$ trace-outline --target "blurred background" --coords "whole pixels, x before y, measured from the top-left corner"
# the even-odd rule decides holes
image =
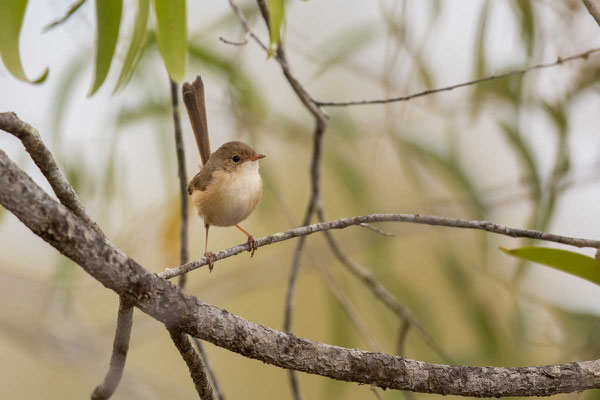
[[[323,176],[324,207],[329,219],[380,212],[415,213],[488,220],[507,225],[587,238],[600,237],[598,200],[600,196],[600,102],[599,98],[600,54],[587,59],[401,103],[326,109],[331,119],[324,139]],[[95,28],[93,3],[88,1],[67,22],[45,33],[42,28],[65,13],[72,0],[30,0],[20,43],[25,71],[32,77],[48,66],[51,72],[45,83],[36,86],[19,82],[0,66],[0,111],[12,111],[38,129],[89,210],[113,243],[154,273],[179,264],[179,197],[168,77],[153,40],[147,40],[141,60],[126,89],[112,96],[137,6],[125,1],[120,41],[107,82],[94,97],[86,98],[91,82]],[[600,29],[579,1],[512,0],[480,1],[311,1],[288,1],[286,47],[293,70],[314,98],[321,100],[358,100],[403,95],[547,62],[599,46]],[[542,266],[518,262],[498,250],[499,245],[513,248],[533,243],[479,232],[401,224],[380,224],[395,237],[386,237],[356,226],[335,233],[349,256],[367,269],[408,308],[456,364],[518,366],[600,359],[600,290],[591,283]],[[8,398],[86,398],[105,375],[111,353],[118,297],[25,228],[13,215],[0,208],[0,396]],[[243,226],[258,238],[299,225],[309,197],[309,163],[314,121],[289,87],[277,63],[251,42],[244,46],[230,46],[218,39],[243,40],[243,31],[226,1],[188,2],[189,51],[186,80],[203,75],[212,147],[239,138],[268,156],[260,164],[265,189],[260,205]],[[402,322],[337,261],[321,235],[309,236],[297,288],[293,330],[296,335],[340,346],[396,353]],[[206,268],[189,273],[186,291],[207,302],[258,323],[281,330],[283,323],[284,299],[295,240],[261,248],[251,260],[246,253],[218,262],[211,275]],[[186,367],[162,324],[136,310],[129,356],[122,381],[113,399],[183,399],[197,396]],[[289,398],[287,371],[205,344],[210,360],[226,398]],[[301,390],[305,398],[376,398],[368,387],[300,373]],[[0,133],[0,147],[50,193],[49,186],[14,136]],[[411,329],[402,348],[404,356],[429,362],[446,363]],[[181,108],[189,178],[197,172],[200,160],[185,111]],[[210,249],[223,249],[246,241],[235,228],[211,229]],[[203,256],[203,224],[190,206],[190,255],[193,260]],[[266,40],[267,32],[253,1],[239,2],[255,31]],[[600,398],[597,390],[556,398]],[[407,393],[379,390],[384,399],[406,398]],[[347,300],[345,308],[339,304],[332,281]],[[361,320],[367,332],[358,330],[352,318]]]

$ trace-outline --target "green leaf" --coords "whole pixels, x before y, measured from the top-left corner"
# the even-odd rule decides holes
[[[135,62],[140,55],[146,32],[150,6],[150,0],[138,0],[138,8],[131,40],[121,71],[119,78],[113,93],[117,92],[120,88],[124,86],[133,71],[137,63]]]
[[[107,76],[115,50],[118,38],[122,9],[122,0],[96,0],[95,4],[96,8],[97,32],[95,65],[94,80],[88,96],[92,95],[100,88]]]
[[[19,42],[20,34],[28,0],[12,0],[3,2],[0,13],[0,56],[7,70],[16,78],[20,80],[32,83],[40,83],[44,81],[48,74],[49,70],[47,67],[38,79],[29,80],[24,72],[21,60],[19,48]]]
[[[269,34],[270,42],[268,52],[268,57],[271,57],[276,50],[278,45],[285,15],[285,0],[267,0],[268,5],[269,9]]]
[[[535,43],[535,22],[533,6],[531,0],[513,0],[512,5],[521,25],[521,34],[526,47],[527,55],[532,56]]]
[[[187,32],[186,9],[186,4],[185,0],[153,0],[157,23],[156,32],[156,38],[158,47],[170,77],[176,81],[181,81],[184,76],[188,43]]]
[[[559,249],[540,247],[525,247],[511,250],[501,247],[500,249],[507,254],[526,260],[542,264],[579,277],[600,285],[600,261],[581,254]]]

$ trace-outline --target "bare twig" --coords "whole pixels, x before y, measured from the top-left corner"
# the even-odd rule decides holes
[[[0,203],[10,211],[37,235],[79,265],[88,273],[104,285],[135,304],[138,308],[172,329],[177,329],[248,357],[287,369],[292,369],[340,380],[372,385],[392,389],[429,393],[478,397],[543,396],[600,388],[600,360],[555,365],[515,368],[441,365],[412,360],[407,358],[328,345],[281,332],[249,321],[183,293],[180,289],[140,266],[65,207],[51,198],[22,170],[0,150]]]
[[[412,314],[397,300],[395,296],[391,293],[365,268],[357,264],[347,256],[333,235],[329,231],[325,231],[326,238],[334,254],[343,265],[372,291],[376,298],[382,302],[400,318],[404,322],[415,329],[428,346],[446,362],[452,363],[452,357],[448,355],[427,331],[422,326]]]
[[[588,11],[598,24],[599,26],[600,24],[600,3],[596,0],[582,0]]]
[[[48,149],[42,139],[37,130],[27,123],[19,119],[15,113],[11,112],[0,113],[0,129],[12,134],[22,142],[25,148],[50,184],[53,190],[60,202],[71,210],[95,230],[101,233],[101,230],[94,220],[86,213],[84,206],[58,166],[52,154]]]
[[[373,336],[369,331],[368,327],[362,322],[350,301],[338,286],[336,282],[327,269],[318,260],[313,260],[313,263],[320,273],[325,284],[336,300],[337,302],[359,334],[368,345],[372,351],[382,352],[381,348],[375,340]]]
[[[215,396],[218,400],[223,400],[225,399],[224,395],[219,386],[218,381],[209,361],[208,355],[207,355],[202,343],[199,339],[195,337],[191,337],[204,363],[205,368],[212,383],[213,392]]]
[[[589,56],[600,51],[600,48],[595,48],[579,53],[563,58],[559,56],[555,62],[539,64],[534,66],[512,71],[505,73],[481,78],[441,88],[432,89],[405,96],[381,99],[368,100],[346,101],[342,102],[322,101],[314,100],[314,104],[321,107],[336,107],[362,105],[385,104],[395,102],[401,102],[442,92],[473,85],[497,79],[520,75],[522,75],[530,71],[553,67],[571,61],[578,59],[585,59]],[[592,0],[584,0],[589,2]]]
[[[184,265],[188,260],[188,206],[187,179],[185,167],[185,154],[183,142],[180,118],[179,110],[178,91],[178,84],[170,79],[172,111],[174,126],[174,135],[177,158],[179,185],[181,221],[180,230],[180,262]],[[179,286],[183,288],[185,285],[185,275],[180,275]]]
[[[383,400],[383,399],[376,388],[372,386],[370,388],[371,392],[375,395],[378,400]]]
[[[397,235],[394,233],[388,232],[381,229],[370,224],[364,223],[363,223],[359,225],[359,226],[367,228],[383,236],[393,237]]]
[[[193,348],[187,336],[187,334],[178,330],[172,329],[168,331],[175,345],[188,366],[189,371],[201,400],[214,400],[214,396],[202,361]]]
[[[410,328],[410,323],[406,320],[401,323],[399,330],[397,342],[396,354],[400,356],[404,356],[405,352],[405,344]]]
[[[171,98],[174,127],[174,136],[177,156],[180,200],[181,223],[180,234],[180,263],[185,264],[188,260],[188,207],[187,178],[185,168],[185,154],[183,142],[179,110],[178,91],[178,84],[170,79]],[[200,359],[191,345],[185,333],[170,331],[171,336],[175,344],[179,350],[187,364],[195,384],[197,390],[201,398],[213,399],[213,394],[212,389],[206,375],[204,364],[208,365],[207,355],[204,351],[201,341],[194,338],[197,347],[202,359]],[[185,274],[182,274],[179,280],[179,286],[182,290],[186,284]],[[216,377],[213,371],[209,371],[214,383],[216,381]]]
[[[72,4],[64,15],[58,19],[50,23],[46,26],[44,27],[43,31],[45,32],[64,22],[69,18],[84,4],[86,0],[77,0]]]
[[[247,44],[249,39],[245,38],[241,41],[232,41],[220,36],[219,39],[222,42],[229,45],[238,46],[243,46]]]
[[[116,389],[121,379],[122,375],[124,369],[128,351],[132,325],[133,311],[133,305],[122,297],[119,298],[119,307],[116,331],[113,346],[113,350],[108,371],[102,384],[98,385],[94,390],[91,396],[91,400],[105,400],[110,398]]]
[[[467,220],[430,215],[410,214],[372,214],[368,215],[338,219],[333,221],[317,223],[276,233],[256,240],[258,248],[297,237],[334,229],[342,229],[363,223],[386,222],[398,222],[467,229],[481,230],[515,238],[531,238],[544,241],[564,244],[579,247],[600,248],[600,240],[580,238],[559,235],[533,230],[513,228],[487,221]],[[161,272],[157,276],[168,279],[201,267],[207,264],[207,258],[202,258]],[[244,243],[215,253],[215,261],[233,256],[248,250],[248,244]]]

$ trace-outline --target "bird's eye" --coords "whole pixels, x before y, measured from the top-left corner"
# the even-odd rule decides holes
[[[237,156],[233,156],[232,159],[235,163],[239,162],[240,161],[240,157],[236,155]]]

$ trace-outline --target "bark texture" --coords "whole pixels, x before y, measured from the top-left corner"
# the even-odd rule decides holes
[[[141,267],[65,207],[53,200],[7,157],[4,152],[0,151],[0,203],[14,214],[36,234],[84,268],[87,272],[106,286],[135,304],[138,308],[162,322],[171,330],[180,330],[234,352],[277,366],[341,380],[373,385],[385,388],[431,393],[481,397],[524,396],[543,396],[578,391],[600,387],[600,360],[547,366],[511,368],[437,365],[384,354],[344,348],[320,343],[281,332],[249,321],[185,294],[174,285]]]

